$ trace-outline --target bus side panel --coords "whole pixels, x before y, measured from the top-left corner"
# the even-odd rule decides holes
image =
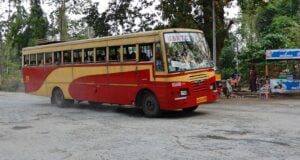
[[[44,67],[24,67],[22,70],[23,74],[23,78],[25,90],[26,93],[32,93],[36,92],[41,89],[41,90],[38,95],[44,95],[46,94],[46,90],[45,87],[41,87],[44,85],[45,81],[45,80],[49,74],[53,71],[53,69],[44,71],[46,70],[45,69]]]
[[[93,101],[97,101],[100,95],[105,95],[106,93],[102,90],[103,86],[107,83],[106,68],[105,66],[94,66],[90,67],[87,66],[83,67],[74,67],[73,70],[73,79],[74,79],[71,83],[69,87],[69,92],[73,99],[80,100]]]
[[[73,79],[72,78],[72,67],[53,67],[53,71],[49,75],[47,78],[46,82],[47,93],[48,91],[49,96],[51,96],[52,92],[55,87],[57,87],[61,89],[63,93],[65,98],[68,99],[72,99],[71,95],[69,93],[69,86]]]

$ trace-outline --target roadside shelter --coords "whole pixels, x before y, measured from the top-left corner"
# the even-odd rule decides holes
[[[271,92],[274,93],[300,93],[300,49],[280,49],[276,50],[267,50],[266,53],[266,76],[270,77],[270,82]],[[276,66],[280,66],[280,70],[275,73],[273,72],[276,71]],[[273,71],[268,71],[271,70]]]

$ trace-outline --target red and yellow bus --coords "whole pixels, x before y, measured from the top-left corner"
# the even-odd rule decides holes
[[[216,101],[215,78],[215,73],[209,49],[206,42],[202,31],[190,29],[164,29],[166,30],[151,31],[147,32],[83,40],[71,41],[25,48],[22,50],[23,74],[23,79],[26,93],[43,96],[47,96],[51,97],[51,102],[59,106],[67,105],[75,101],[87,101],[91,103],[106,103],[124,105],[141,108],[146,116],[158,116],[162,110],[173,110],[182,109],[185,111],[194,111],[200,103],[201,104]]]

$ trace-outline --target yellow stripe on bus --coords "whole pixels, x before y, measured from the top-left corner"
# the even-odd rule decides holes
[[[115,73],[130,72],[138,70],[149,70],[150,72],[150,81],[165,82],[190,82],[190,74],[178,76],[162,78],[153,78],[153,70],[152,65],[145,65],[133,66],[135,65],[129,66],[111,66],[107,67],[107,66],[84,67],[69,67],[59,68],[50,73],[40,88],[35,92],[33,94],[37,95],[46,96],[51,96],[51,93],[54,87],[58,87],[62,89],[63,92],[66,99],[72,99],[68,90],[71,83],[74,79],[76,79],[87,76],[98,75],[111,74]],[[210,78],[214,76],[215,76],[214,72],[201,72],[202,75],[206,75],[205,78],[199,78],[199,80]],[[137,86],[137,84],[111,84],[109,85],[130,86]]]

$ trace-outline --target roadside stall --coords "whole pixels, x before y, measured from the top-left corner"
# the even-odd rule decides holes
[[[282,49],[278,50],[267,50],[266,53],[266,77],[270,77],[270,84],[271,92],[274,93],[300,93],[300,49]]]

